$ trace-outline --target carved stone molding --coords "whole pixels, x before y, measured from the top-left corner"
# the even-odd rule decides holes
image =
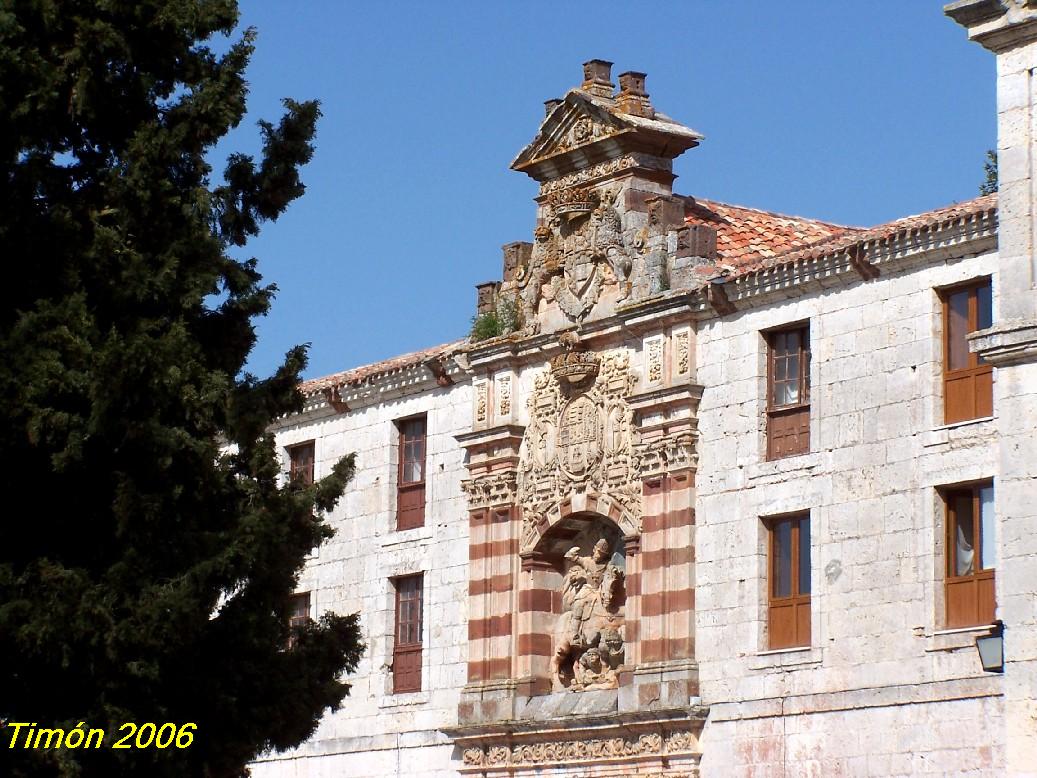
[[[495,506],[513,504],[516,498],[517,490],[517,474],[513,472],[501,472],[461,481],[462,490],[467,496],[469,509],[477,509]]]
[[[554,301],[570,321],[581,321],[599,300],[604,284],[618,285],[621,300],[627,294],[634,250],[625,243],[623,220],[616,206],[617,191],[609,187],[594,189],[572,187],[554,190],[544,198],[542,222],[534,232],[535,240],[526,266],[519,267],[515,273],[517,297],[522,319],[530,327],[535,327],[541,300]]]
[[[636,385],[636,378],[630,369],[628,353],[624,349],[593,360],[583,352],[554,363],[535,378],[533,390],[527,402],[529,421],[520,450],[518,498],[523,510],[522,550],[531,551],[541,534],[559,517],[559,505],[577,495],[593,495],[597,500],[597,511],[609,515],[610,511],[624,516],[623,534],[636,534],[640,532],[641,494],[633,412],[626,399]]]
[[[653,474],[697,468],[697,456],[695,448],[696,435],[689,431],[683,431],[637,445],[637,457],[640,477],[646,477]]]
[[[634,757],[693,756],[699,752],[699,740],[695,733],[688,731],[674,731],[666,734],[651,732],[633,736],[594,737],[512,745],[498,744],[472,745],[462,751],[462,763],[467,768],[505,768],[592,763],[599,760],[611,760]],[[667,772],[659,775],[681,775]]]

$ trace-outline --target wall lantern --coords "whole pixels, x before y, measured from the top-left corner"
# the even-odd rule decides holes
[[[1003,645],[1004,624],[999,618],[994,623],[990,634],[976,638],[976,646],[983,670],[987,672],[1003,673],[1004,654]]]

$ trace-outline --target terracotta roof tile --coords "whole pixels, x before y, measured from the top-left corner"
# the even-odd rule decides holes
[[[885,239],[902,232],[929,227],[973,216],[997,208],[997,195],[993,194],[916,215],[901,218],[873,228],[850,227],[704,199],[686,197],[685,222],[691,224],[707,224],[717,229],[718,263],[734,269],[733,276],[742,276],[764,268],[839,251],[860,243]],[[458,352],[468,341],[460,340],[323,377],[304,381],[299,388],[307,397],[328,388],[359,384],[375,376],[411,367]]]
[[[382,361],[326,376],[301,382],[300,390],[304,396],[309,396],[328,388],[359,384],[372,377],[422,364],[433,359],[445,357],[455,352],[468,341],[461,340],[406,354]]]
[[[996,209],[998,196],[994,193],[919,214],[900,218],[868,229],[846,228],[826,239],[801,247],[791,247],[771,257],[761,256],[754,261],[746,259],[736,265],[735,275],[744,275],[761,269],[809,258],[814,258],[838,252],[859,244],[884,240],[902,233],[928,228],[970,217]]]
[[[786,215],[704,199],[687,197],[684,220],[689,224],[706,224],[717,230],[717,251],[719,264],[738,269],[790,251],[824,242],[843,235],[857,233],[861,228],[848,227],[800,217]]]

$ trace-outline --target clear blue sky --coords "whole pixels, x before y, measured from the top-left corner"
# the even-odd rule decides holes
[[[242,23],[258,28],[258,47],[249,70],[250,116],[218,151],[256,149],[256,118],[277,119],[282,96],[322,101],[316,156],[302,174],[309,191],[248,247],[265,278],[281,289],[270,315],[259,322],[259,339],[249,370],[267,376],[291,345],[310,342],[310,378],[460,338],[467,333],[475,302],[474,284],[500,277],[500,245],[532,237],[536,184],[507,165],[533,136],[543,115],[542,101],[579,84],[582,61],[597,57],[615,62],[613,73],[642,70],[655,107],[703,133],[707,139],[675,162],[677,192],[847,224],[871,225],[976,196],[986,151],[996,143],[994,61],[930,0],[731,2],[375,2],[242,0]]]

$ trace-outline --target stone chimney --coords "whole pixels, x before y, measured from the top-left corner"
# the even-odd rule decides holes
[[[518,270],[529,265],[533,246],[532,243],[520,241],[506,244],[502,247],[503,259],[503,281],[507,283],[515,280]]]
[[[611,72],[612,62],[598,59],[593,59],[583,63],[583,73],[584,79],[580,89],[595,96],[609,99],[613,97],[615,86],[611,81]]]
[[[645,89],[646,74],[633,71],[627,71],[618,77],[620,89],[615,98],[617,102],[617,107],[622,113],[649,118],[654,118],[654,112]]]
[[[492,312],[496,307],[497,294],[501,284],[499,281],[492,281],[476,285],[477,295],[477,315],[483,315]]]

